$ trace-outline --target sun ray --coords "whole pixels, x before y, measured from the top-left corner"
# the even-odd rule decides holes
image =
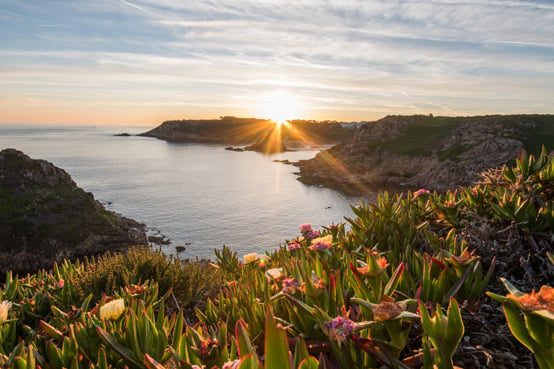
[[[289,120],[297,118],[300,112],[300,104],[298,99],[291,93],[285,90],[280,90],[269,93],[262,97],[259,106],[260,106],[261,114],[266,118],[270,119],[278,124],[282,124]]]

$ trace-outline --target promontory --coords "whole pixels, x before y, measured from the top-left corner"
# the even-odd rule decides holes
[[[514,159],[520,156],[523,150],[537,155],[543,146],[549,151],[554,149],[554,115],[497,115],[466,117],[437,117],[422,115],[408,116],[389,116],[374,122],[365,123],[358,128],[350,141],[319,153],[315,158],[298,162],[300,178],[303,183],[324,185],[346,193],[359,195],[385,189],[402,190],[423,188],[440,191],[470,185],[479,180],[481,172],[513,163]]]
[[[60,262],[66,259],[74,260],[81,257],[98,255],[110,251],[114,252],[123,251],[132,246],[148,244],[143,226],[135,221],[125,218],[107,210],[89,193],[78,187],[67,172],[44,160],[35,160],[15,149],[0,150],[0,276],[10,270],[15,273],[24,274],[44,268],[51,268],[54,262]]]

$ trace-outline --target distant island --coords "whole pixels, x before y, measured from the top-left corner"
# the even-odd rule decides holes
[[[138,136],[153,137],[170,142],[213,143],[220,143],[230,145],[243,145],[242,150],[257,151],[267,153],[272,153],[288,151],[291,146],[311,144],[335,144],[348,141],[353,135],[355,124],[350,128],[346,125],[331,121],[293,120],[281,125],[268,119],[248,118],[241,118],[229,116],[225,116],[218,119],[198,120],[192,120],[188,119],[168,121],[153,129]]]

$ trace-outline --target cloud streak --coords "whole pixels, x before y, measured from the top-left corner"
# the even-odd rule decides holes
[[[258,96],[279,89],[290,90],[304,105],[305,119],[374,119],[386,114],[406,113],[465,114],[527,112],[549,112],[554,98],[554,5],[545,1],[467,1],[447,0],[396,2],[372,0],[364,1],[346,0],[341,2],[260,0],[214,0],[196,1],[154,0],[86,1],[52,0],[49,7],[29,0],[17,0],[0,6],[1,27],[10,37],[0,40],[0,56],[3,62],[0,72],[2,96],[24,99],[42,99],[49,94],[74,101],[85,110],[87,99],[124,109],[147,104],[153,112],[158,105],[160,117],[169,107],[197,117],[217,116],[227,114],[254,115]]]

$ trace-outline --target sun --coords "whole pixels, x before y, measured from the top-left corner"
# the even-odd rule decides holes
[[[284,90],[280,90],[269,93],[262,97],[262,100],[260,104],[260,109],[264,118],[270,119],[278,124],[282,124],[289,120],[298,118],[299,112],[299,101],[294,95],[287,91]]]

